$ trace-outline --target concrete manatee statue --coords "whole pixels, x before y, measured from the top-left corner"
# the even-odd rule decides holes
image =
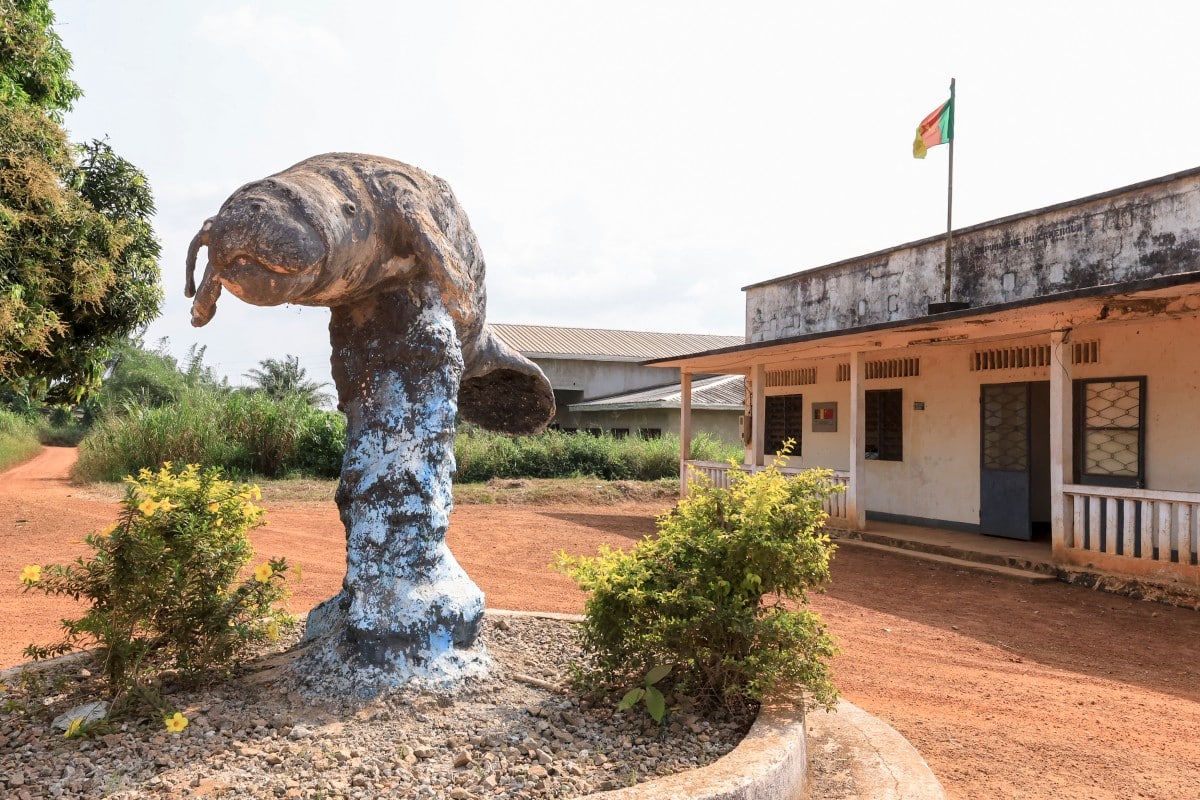
[[[185,295],[193,298],[192,325],[203,326],[212,319],[223,287],[250,304],[266,306],[288,303],[332,307],[351,305],[377,293],[424,281],[436,287],[454,321],[466,365],[459,396],[459,414],[487,429],[513,434],[533,433],[543,428],[554,415],[553,389],[539,368],[494,336],[485,323],[484,257],[465,213],[446,182],[415,167],[390,159],[360,154],[332,153],[311,157],[275,175],[246,184],[233,193],[193,239],[188,250]],[[194,276],[198,250],[207,246],[209,262],[197,289]]]
[[[366,694],[416,679],[444,685],[487,670],[487,654],[476,641],[484,608],[483,595],[460,567],[444,542],[452,505],[453,442],[456,415],[507,434],[539,431],[554,415],[553,389],[539,368],[492,335],[485,323],[484,259],[465,214],[445,182],[414,167],[375,156],[335,153],[313,157],[277,174],[239,188],[203,226],[188,248],[186,295],[193,297],[192,322],[199,327],[211,321],[223,287],[253,305],[297,304],[330,306],[333,375],[347,423],[347,448],[336,499],[347,538],[347,569],[341,592],[310,613],[305,634],[309,646],[296,669],[297,678],[316,686],[345,684],[321,680],[332,672],[353,677],[355,693]],[[209,260],[198,288],[194,282],[196,257],[206,246]]]

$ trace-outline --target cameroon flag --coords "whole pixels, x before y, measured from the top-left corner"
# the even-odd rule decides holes
[[[954,98],[952,94],[950,99],[924,118],[917,127],[916,134],[913,144],[913,157],[921,159],[925,158],[928,148],[949,142],[954,138]]]

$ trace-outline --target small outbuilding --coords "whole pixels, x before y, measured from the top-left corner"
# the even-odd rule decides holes
[[[680,369],[674,366],[645,366],[646,359],[666,358],[701,349],[717,349],[743,344],[744,337],[528,325],[492,324],[492,331],[509,345],[540,366],[552,385],[558,410],[551,427],[566,431],[587,431],[597,435],[655,437],[680,431],[681,396]],[[697,376],[697,394],[691,406],[693,434],[702,432],[729,443],[739,442],[739,421],[744,406],[745,384],[742,376]]]

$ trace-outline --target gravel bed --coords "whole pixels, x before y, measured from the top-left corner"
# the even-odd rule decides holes
[[[0,697],[0,794],[19,800],[92,797],[129,798],[188,797],[266,798],[567,798],[622,787],[710,763],[734,748],[753,722],[751,715],[716,717],[674,707],[660,728],[639,708],[619,713],[612,698],[591,700],[568,688],[569,664],[580,658],[569,621],[487,615],[482,636],[493,662],[490,674],[446,695],[399,688],[365,702],[328,685],[307,686],[291,672],[294,638],[252,662],[236,679],[202,690],[171,693],[170,700],[191,722],[181,733],[171,733],[159,722],[125,722],[92,738],[65,738],[50,722],[68,710],[102,697],[85,661],[74,659],[39,669],[40,679],[32,684],[11,675]]]

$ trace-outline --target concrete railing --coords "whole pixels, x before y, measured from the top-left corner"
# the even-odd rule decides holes
[[[697,473],[704,476],[716,486],[720,488],[729,488],[729,473],[736,468],[727,462],[689,461],[686,463]],[[826,498],[825,509],[831,518],[844,519],[847,515],[845,492],[837,492]],[[849,487],[849,473],[835,470],[833,477],[835,483]],[[736,469],[743,472],[755,472],[764,468],[760,466],[748,465],[739,465]],[[804,472],[808,468],[781,468],[781,473],[794,475]]]
[[[1160,491],[1076,485],[1063,486],[1065,502],[1063,547],[1072,550],[1182,566],[1195,566],[1200,548],[1200,493]]]

